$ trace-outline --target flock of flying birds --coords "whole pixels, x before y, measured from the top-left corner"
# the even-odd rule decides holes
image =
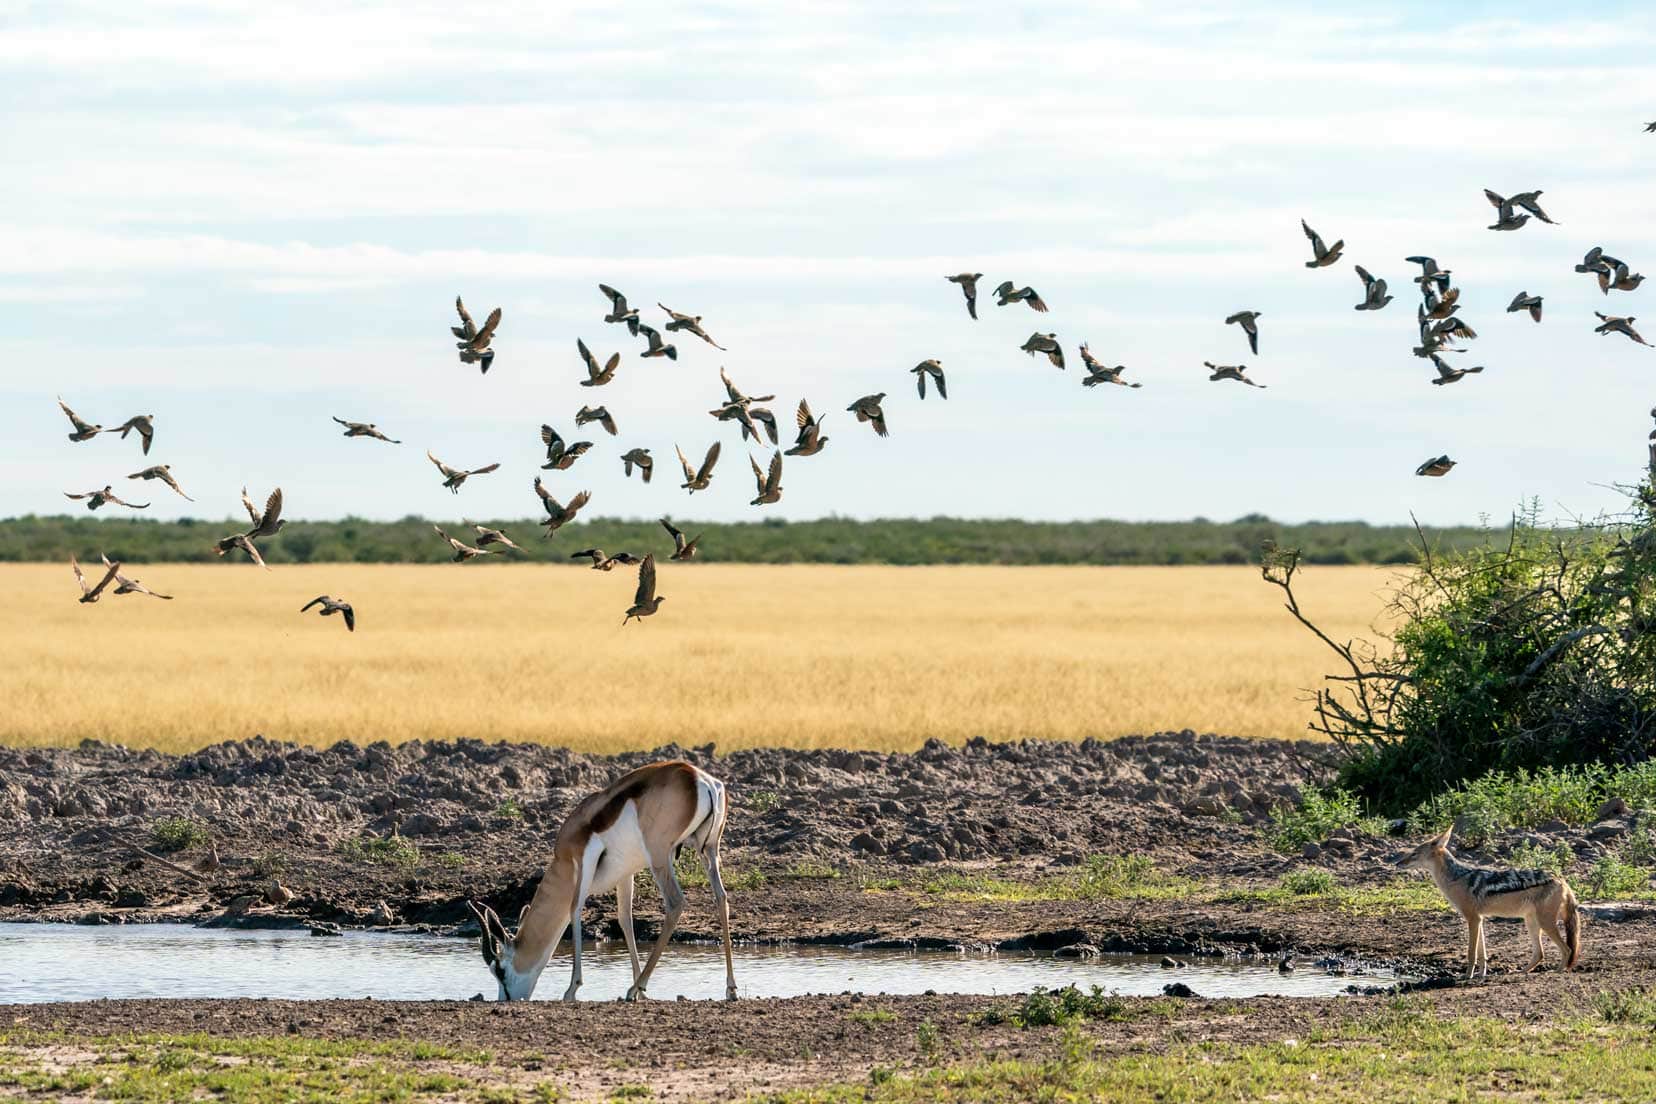
[[[756,487],[754,507],[781,501],[783,457],[818,455],[830,441],[806,398],[797,404],[795,443],[782,449],[776,416],[764,405],[777,397],[746,395],[720,367],[725,396],[709,413],[717,421],[736,423],[743,441],[774,446],[767,467],[749,456]],[[1450,271],[1427,255],[1404,259],[1420,267],[1415,356],[1430,360],[1437,373],[1433,385],[1450,385],[1485,369],[1452,367],[1441,355],[1465,353],[1455,342],[1474,340],[1478,333],[1456,314],[1462,305]],[[572,553],[571,559],[589,559],[593,569],[608,572],[619,566],[637,566],[637,590],[622,624],[656,614],[666,597],[656,592],[656,557],[591,548]],[[213,548],[220,556],[239,550],[268,571],[256,543],[284,527],[282,489],[274,489],[261,510],[243,488],[241,497],[251,526],[217,540]],[[460,360],[487,373],[496,355],[492,344],[503,315],[497,306],[478,327],[460,297],[455,300],[460,323],[451,327]],[[678,360],[679,349],[643,320],[621,291],[599,283],[611,306],[602,320],[646,341],[639,357]],[[1540,204],[1541,190],[1502,195],[1485,188],[1485,196],[1498,213],[1493,231],[1516,231],[1533,219],[1556,226]],[[1636,290],[1645,277],[1595,245],[1574,270],[1595,277],[1602,293]],[[154,415],[139,415],[111,428],[85,422],[59,398],[59,405],[74,427],[68,440],[84,443],[103,433],[139,434],[146,457],[155,438]],[[592,497],[584,490],[561,502],[539,475],[532,483],[545,515],[540,522],[548,538],[575,518]],[[433,526],[458,563],[519,546],[502,531],[477,524],[471,545]],[[115,594],[144,594],[170,600],[122,574],[122,565],[105,557],[102,581],[90,586],[74,557],[70,561],[85,603],[95,602],[113,582]],[[552,425],[540,426],[547,457],[543,471],[566,471],[594,446],[592,440],[567,441]],[[716,440],[696,465],[675,445],[684,478],[681,488],[692,494],[709,488],[722,446]],[[596,389],[614,381],[622,354],[612,354],[602,365],[583,340],[576,340],[585,375],[579,385]],[[1082,385],[1143,386],[1123,379],[1125,365],[1105,366],[1082,342],[1078,351],[1086,372]],[[845,409],[881,437],[888,436],[883,392],[860,397]],[[1050,309],[1036,289],[1006,280],[993,290],[997,307],[1021,303],[1043,315]],[[1354,310],[1379,311],[1393,301],[1387,281],[1354,264],[1365,291]],[[1343,259],[1344,240],[1329,244],[1302,219],[1301,226],[1313,252],[1306,268],[1326,268]],[[696,337],[716,349],[724,350],[701,324],[704,319],[656,304],[668,317],[663,330]],[[930,387],[946,401],[948,383],[940,361],[928,358],[911,369],[921,401]],[[497,471],[499,462],[471,469],[453,468],[427,450],[427,457],[443,477],[441,485],[457,495],[469,478]],[[1020,349],[1066,369],[1065,350],[1056,333],[1036,331]],[[648,448],[632,447],[620,455],[625,476],[651,482],[655,464]],[[66,496],[95,510],[107,504],[142,510],[150,504],[123,501],[109,486]],[[617,420],[604,405],[583,405],[573,418],[577,428],[596,423],[611,437],[619,435]],[[697,556],[700,536],[689,538],[665,516],[659,521],[673,541],[672,560],[685,562]],[[1233,380],[1258,389],[1268,386],[1248,378],[1246,365],[1204,362],[1210,381]],[[355,612],[348,602],[322,594],[299,611],[319,606],[321,616],[340,614],[348,630],[355,631]],[[1259,311],[1248,309],[1229,314],[1224,323],[1239,325],[1253,354],[1259,352]],[[1597,313],[1599,334],[1619,333],[1642,345],[1648,345],[1633,327],[1636,318]],[[976,321],[980,273],[965,272],[945,277],[960,288],[969,316]],[[348,438],[363,437],[399,445],[374,424],[334,418]],[[1524,290],[1512,297],[1507,313],[1525,311],[1539,324],[1544,300]],[[189,500],[165,463],[129,475],[133,480],[159,480]],[[1424,461],[1415,474],[1441,478],[1457,464],[1443,454]]]

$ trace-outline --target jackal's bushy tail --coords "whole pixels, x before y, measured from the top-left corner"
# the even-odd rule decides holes
[[[1561,907],[1562,917],[1562,926],[1569,952],[1565,967],[1566,971],[1576,966],[1580,956],[1581,926],[1578,904],[1572,891],[1566,886]]]

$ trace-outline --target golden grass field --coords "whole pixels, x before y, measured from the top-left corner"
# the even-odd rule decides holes
[[[155,564],[128,572],[176,601],[110,596],[82,606],[67,565],[0,565],[7,614],[1,627],[0,743],[71,744],[86,737],[175,751],[253,735],[310,743],[471,737],[545,742],[602,751],[715,741],[722,748],[771,745],[909,749],[927,740],[1106,737],[1184,728],[1248,736],[1303,736],[1308,713],[1302,694],[1330,669],[1330,655],[1283,611],[1278,593],[1248,567],[892,567],[687,565],[661,566],[662,612],[645,623],[620,626],[635,583],[633,572],[536,565],[317,565],[276,567]],[[1311,567],[1299,583],[1302,605],[1339,636],[1366,633],[1383,611],[1390,568]],[[322,592],[343,597],[358,609],[358,630],[297,610]]]

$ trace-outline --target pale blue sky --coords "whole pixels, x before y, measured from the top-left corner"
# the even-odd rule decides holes
[[[543,420],[572,435],[574,410],[596,397],[623,427],[553,483],[563,494],[590,487],[596,515],[787,516],[1237,517],[1468,521],[1537,495],[1557,514],[1614,506],[1607,484],[1637,475],[1656,397],[1656,350],[1592,333],[1594,308],[1636,316],[1656,342],[1652,288],[1605,297],[1571,266],[1595,243],[1656,275],[1655,178],[1656,17],[1618,8],[1412,5],[1345,17],[1318,6],[1080,5],[810,5],[390,6],[0,3],[0,137],[8,154],[0,195],[0,515],[65,510],[61,492],[99,486],[145,466],[132,440],[71,445],[53,395],[106,425],[142,411],[159,415],[154,462],[170,462],[196,505],[144,485],[152,516],[232,516],[239,488],[283,485],[292,517],[529,516]],[[755,510],[744,447],[711,417],[721,363],[751,393],[777,392],[784,424],[801,394],[827,415],[828,451],[785,465],[783,504]],[[1461,360],[1488,370],[1452,388],[1430,387],[1430,365],[1414,357],[1412,253],[1453,268],[1476,340]],[[681,339],[679,362],[638,360],[639,342],[603,322],[598,280],[620,286],[660,326],[655,300],[700,314],[729,353]],[[1094,388],[1017,350],[1037,327],[1127,366],[1144,389]],[[490,375],[458,364],[447,332],[457,291],[477,313],[505,307]],[[944,275],[964,268],[1036,286],[1052,313],[981,303],[975,324]],[[1483,189],[1540,189],[1557,225],[1491,234]],[[726,447],[712,490],[687,502],[672,471],[675,440],[696,457],[717,437]],[[625,355],[617,382],[595,392],[579,387],[575,340]],[[451,499],[422,455],[427,447],[457,466],[504,463]],[[1352,260],[1389,279],[1399,299],[1379,314],[1360,313]],[[919,403],[906,370],[926,356],[944,361],[952,399]],[[1348,246],[1340,266],[1310,272],[1299,218]],[[842,412],[855,397],[889,391],[887,441]],[[651,487],[621,479],[620,451],[649,446],[663,466]],[[379,422],[403,447],[340,439],[329,415]],[[1202,360],[1246,364],[1267,391],[1206,382]],[[1222,318],[1243,306],[1263,311],[1260,356]],[[1415,464],[1445,450],[1462,462],[1446,480],[1416,479]],[[1517,290],[1546,295],[1544,323],[1503,311]]]

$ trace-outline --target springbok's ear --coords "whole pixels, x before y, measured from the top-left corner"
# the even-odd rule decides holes
[[[485,922],[492,932],[497,943],[501,948],[510,943],[510,937],[498,915],[493,909],[485,905],[483,909]]]
[[[481,933],[481,951],[486,964],[492,968],[498,959],[499,955],[499,948],[494,935],[484,913],[475,902],[468,900],[465,905],[478,922]]]

